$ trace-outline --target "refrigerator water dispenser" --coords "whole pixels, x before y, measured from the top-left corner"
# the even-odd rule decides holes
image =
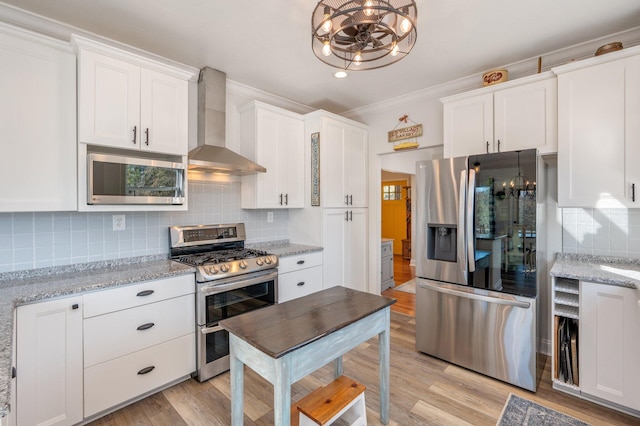
[[[456,252],[457,254],[457,226],[453,225],[433,225],[429,224],[428,229],[429,236],[428,237],[428,251],[427,256],[429,259],[453,262],[457,261]]]

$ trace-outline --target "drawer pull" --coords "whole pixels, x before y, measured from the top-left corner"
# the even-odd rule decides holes
[[[137,375],[143,375],[149,373],[155,369],[155,366],[148,366],[138,371]]]
[[[301,265],[305,263],[305,262],[304,260],[300,260],[296,262],[298,263],[296,264]]]
[[[154,293],[154,290],[145,290],[138,293],[137,292],[137,296],[141,297],[146,296],[148,296]]]
[[[149,329],[155,325],[155,324],[151,322],[152,323],[148,323],[138,326],[137,329],[138,330],[140,331]]]
[[[297,283],[297,286],[302,286],[306,283],[304,281],[302,282]]]
[[[77,303],[72,305],[72,309],[75,310],[79,308],[79,306]]]

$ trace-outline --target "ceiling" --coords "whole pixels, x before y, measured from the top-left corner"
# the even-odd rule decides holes
[[[470,0],[417,0],[418,16],[418,37],[413,51],[404,59],[390,66],[376,70],[351,72],[347,78],[340,80],[333,77],[334,69],[318,60],[311,50],[311,16],[316,0],[74,0],[1,0],[6,3],[197,68],[208,66],[225,72],[228,79],[313,107],[341,113],[502,66],[634,27],[640,23],[640,0],[547,0],[525,1],[501,0],[486,1]]]

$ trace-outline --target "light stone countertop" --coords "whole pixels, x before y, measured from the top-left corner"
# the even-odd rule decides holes
[[[556,261],[550,271],[550,274],[555,277],[569,278],[605,284],[621,286],[640,290],[640,259],[571,254],[563,253],[558,253]]]
[[[0,274],[0,417],[6,416],[9,408],[11,379],[14,320],[14,309],[19,305],[56,297],[76,294],[89,291],[114,287],[196,272],[193,267],[169,260],[166,255],[156,255],[81,264],[4,273]]]
[[[279,257],[285,257],[315,252],[319,252],[323,250],[323,247],[317,246],[294,244],[290,243],[289,240],[279,240],[277,241],[267,242],[261,243],[247,244],[246,247],[258,250],[263,250],[271,254],[277,255]]]

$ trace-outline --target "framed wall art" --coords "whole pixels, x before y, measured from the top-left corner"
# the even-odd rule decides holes
[[[311,133],[311,206],[320,206],[320,145],[319,147],[320,139],[320,132]]]

